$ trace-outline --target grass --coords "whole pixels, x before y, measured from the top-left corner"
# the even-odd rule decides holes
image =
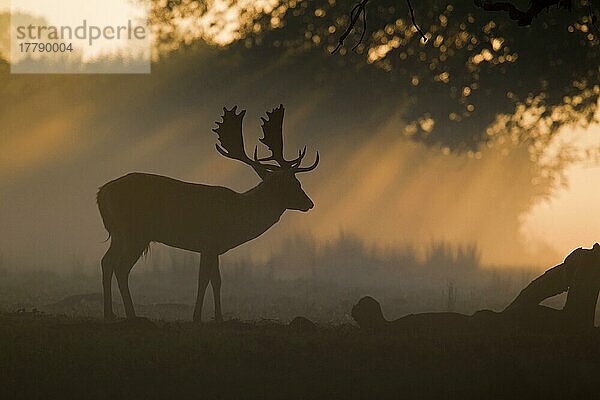
[[[600,370],[600,336],[598,332],[575,336],[501,334],[491,335],[471,334],[448,336],[441,331],[419,336],[390,334],[378,335],[366,333],[351,325],[330,326],[303,332],[272,322],[243,323],[232,321],[222,325],[160,322],[133,324],[122,322],[108,324],[94,319],[78,319],[40,314],[0,314],[0,399],[97,399],[280,398],[306,399],[325,398],[398,398],[546,398],[584,398],[600,388],[595,384]]]

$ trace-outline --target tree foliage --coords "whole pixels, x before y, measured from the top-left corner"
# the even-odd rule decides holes
[[[555,8],[534,21],[529,27],[518,27],[508,14],[491,12],[468,1],[425,0],[414,4],[414,11],[421,27],[429,39],[426,43],[419,36],[404,2],[396,0],[380,0],[369,3],[367,37],[353,50],[352,34],[337,54],[332,55],[340,35],[349,22],[349,12],[356,3],[351,0],[325,0],[305,1],[287,0],[270,9],[264,8],[239,28],[239,38],[228,49],[251,49],[268,58],[281,57],[310,64],[311,73],[329,85],[353,85],[360,79],[371,79],[382,93],[405,95],[388,98],[383,101],[402,101],[404,117],[408,123],[403,132],[417,140],[446,147],[451,150],[475,150],[483,144],[502,139],[530,143],[537,149],[548,143],[557,129],[566,124],[590,123],[595,116],[600,90],[598,59],[599,40],[590,16],[586,0],[576,0],[578,12]],[[193,7],[196,2],[181,0],[175,8],[162,15],[162,21],[174,22],[168,15],[186,15],[186,9],[200,16],[206,9],[201,6]],[[349,64],[354,68],[355,77],[339,71]],[[386,73],[372,78],[373,70]],[[365,111],[373,106],[365,104]],[[163,40],[173,40],[166,35]]]

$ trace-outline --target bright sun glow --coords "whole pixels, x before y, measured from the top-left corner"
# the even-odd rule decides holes
[[[600,209],[598,205],[600,181],[600,166],[582,162],[571,166],[565,172],[568,183],[568,187],[561,189],[551,198],[535,205],[523,220],[522,231],[529,245],[534,247],[549,246],[560,254],[566,254],[575,247],[589,247],[595,242],[600,241]],[[571,130],[566,128],[557,136],[557,140],[568,140],[584,149],[600,145],[600,124],[596,124],[587,129],[581,129]]]

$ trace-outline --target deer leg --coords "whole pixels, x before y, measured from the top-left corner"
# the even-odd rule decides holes
[[[117,265],[114,270],[114,271],[122,298],[125,310],[126,316],[129,319],[137,318],[135,312],[128,283],[129,274],[134,265],[142,253],[147,244],[146,245],[137,247],[137,245],[134,250],[130,247],[125,251],[122,252]]]
[[[115,247],[111,242],[111,245],[102,259],[101,263],[102,269],[103,301],[104,299],[104,318],[107,320],[114,320],[116,317],[113,310],[112,297],[112,279],[114,268],[114,263]]]
[[[136,316],[130,292],[128,284],[129,271],[122,271],[120,270],[115,273],[117,281],[122,298],[125,310],[126,317],[129,319],[133,319],[137,317]]]
[[[215,322],[222,322],[223,320],[222,316],[221,303],[220,291],[221,287],[221,277],[219,265],[219,260],[218,255],[211,258],[211,284],[213,292],[214,303],[215,313]]]
[[[200,323],[202,319],[202,315],[203,303],[205,295],[206,289],[210,280],[210,272],[209,257],[207,253],[202,253],[200,262],[198,280],[197,297],[193,317],[194,322]]]

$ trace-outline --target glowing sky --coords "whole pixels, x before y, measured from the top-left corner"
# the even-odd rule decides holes
[[[523,219],[522,232],[531,246],[539,246],[545,244],[562,254],[567,254],[569,250],[578,247],[589,247],[596,241],[600,241],[600,208],[598,203],[600,199],[600,166],[587,162],[581,162],[569,167],[566,171],[567,187],[559,189],[550,199],[538,202]],[[600,125],[596,124],[587,129],[574,129],[564,128],[559,137],[577,144],[583,149],[589,148],[600,143]]]

